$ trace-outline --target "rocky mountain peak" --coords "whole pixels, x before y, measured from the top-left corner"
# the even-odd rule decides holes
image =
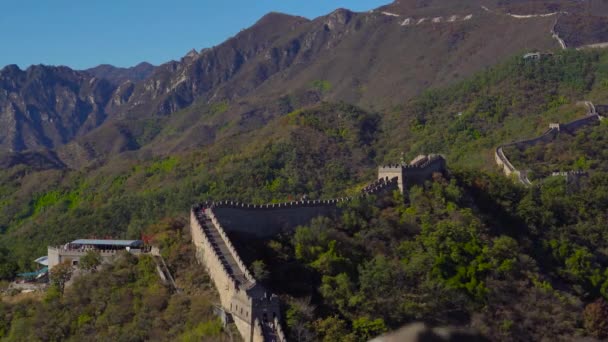
[[[327,16],[327,24],[331,30],[332,29],[339,25],[342,26],[348,24],[353,16],[355,12],[342,8],[341,8],[334,11]]]
[[[185,57],[190,58],[194,58],[198,56],[199,54],[194,48],[192,49],[187,53]]]
[[[107,64],[102,64],[96,67],[84,70],[85,73],[108,81],[115,86],[123,83],[127,81],[131,81],[135,82],[147,79],[154,71],[156,67],[150,63],[142,62],[133,67],[125,68],[117,67]]]

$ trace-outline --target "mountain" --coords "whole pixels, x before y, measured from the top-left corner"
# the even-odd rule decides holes
[[[190,105],[194,100],[211,101],[242,101],[250,95],[272,97],[282,92],[295,92],[313,88],[313,84],[322,84],[325,99],[343,100],[369,106],[388,107],[396,103],[390,99],[411,97],[426,87],[453,82],[515,53],[532,49],[546,50],[558,47],[548,32],[553,24],[553,18],[540,18],[524,22],[511,18],[486,13],[478,6],[474,12],[453,11],[450,5],[439,8],[444,14],[443,22],[432,22],[432,17],[419,25],[404,25],[405,17],[394,16],[387,12],[356,13],[343,9],[313,20],[276,14],[269,15],[228,41],[214,48],[202,51],[198,56],[162,66],[148,80],[137,85],[126,105],[127,111],[156,112],[165,115]],[[489,36],[496,38],[489,42]],[[454,21],[448,21],[454,15]]]
[[[448,171],[406,191],[360,198],[340,205],[343,216],[314,220],[294,233],[262,241],[250,238],[235,245],[247,247],[246,264],[264,285],[282,297],[285,330],[291,340],[365,340],[414,320],[434,325],[467,326],[497,341],[607,339],[608,291],[608,173],[600,162],[606,159],[605,123],[575,136],[560,132],[555,143],[522,150],[521,162],[548,170],[559,164],[588,170],[575,185],[560,177],[546,177],[527,188],[497,172],[494,149],[501,144],[540,135],[553,123],[571,121],[588,113],[579,101],[608,104],[608,51],[601,49],[561,49],[603,42],[604,1],[400,0],[369,12],[357,13],[342,8],[313,20],[273,12],[218,46],[189,53],[181,59],[160,65],[145,79],[117,81],[63,67],[35,66],[23,70],[11,65],[0,71],[0,202],[0,277],[11,280],[17,272],[35,270],[33,260],[46,252],[46,247],[85,237],[153,238],[183,291],[172,295],[152,277],[156,267],[145,259],[129,260],[89,275],[62,296],[49,290],[45,299],[0,305],[1,337],[10,340],[120,338],[171,340],[229,339],[234,333],[211,319],[211,303],[217,302],[217,294],[195,257],[188,230],[189,210],[194,203],[223,200],[260,204],[339,198],[355,194],[377,177],[378,166],[408,160],[422,153],[440,153],[446,157]],[[545,52],[538,59],[522,58],[529,51]]]
[[[115,92],[106,109],[113,120],[99,128],[94,141],[98,146],[103,136],[112,136],[119,119],[124,132],[138,140],[163,141],[157,145],[166,151],[166,146],[174,146],[171,150],[200,146],[222,137],[262,127],[269,120],[299,107],[325,101],[344,101],[368,108],[392,108],[429,87],[450,84],[515,54],[531,50],[548,50],[560,48],[549,32],[553,24],[553,18],[541,18],[525,21],[485,12],[479,7],[473,12],[454,12],[449,7],[444,9],[447,20],[435,24],[430,20],[419,25],[403,25],[404,19],[376,11],[369,13],[356,13],[343,9],[313,20],[276,13],[272,13],[219,46],[192,53],[182,59],[159,66],[149,78],[141,82],[123,84]],[[176,140],[168,141],[166,136],[155,137],[150,131],[142,132],[143,119],[152,126],[161,125],[155,131],[162,134],[163,127],[174,126],[179,134],[174,134]],[[220,115],[214,115],[205,107],[224,107]],[[458,17],[453,22],[447,21],[452,15]],[[488,41],[489,36],[500,37]],[[140,134],[150,135],[142,139]]]
[[[427,1],[401,0],[369,12],[357,13],[342,8],[314,20],[277,13],[270,13],[248,28],[218,46],[188,53],[182,59],[154,67],[146,63],[127,69],[104,65],[80,72],[70,71],[74,88],[78,93],[62,99],[62,92],[42,95],[18,82],[20,74],[3,71],[4,84],[0,85],[6,97],[0,99],[0,117],[7,122],[18,121],[23,123],[6,125],[0,148],[17,151],[40,148],[64,149],[57,154],[67,156],[66,164],[76,167],[96,158],[140,149],[149,143],[158,143],[149,149],[153,153],[179,150],[208,144],[221,137],[261,128],[269,120],[299,107],[325,101],[343,101],[371,109],[384,110],[395,108],[428,88],[452,84],[514,55],[534,50],[549,51],[560,49],[560,43],[551,32],[571,47],[601,42],[607,38],[605,1],[591,3],[576,1],[494,1],[487,0]],[[78,98],[72,108],[56,108],[53,101],[31,105],[38,112],[57,116],[51,125],[28,114],[23,97],[34,98],[54,97],[56,103]],[[48,70],[45,80],[36,80],[36,73],[30,73],[29,81],[44,84],[44,90],[53,88],[53,82],[61,83],[63,75],[54,67],[37,66],[38,70]],[[176,127],[175,139],[159,135],[169,125]],[[97,89],[92,101],[87,81]],[[211,108],[222,108],[221,115],[213,115]],[[7,88],[6,83],[14,82],[17,88]]]
[[[177,279],[196,281],[204,288],[206,275],[192,259],[194,252],[184,247],[166,248],[176,240],[190,245],[188,233],[169,223],[166,232],[158,234],[158,228],[173,220],[186,222],[191,204],[209,200],[228,200],[259,204],[293,201],[304,197],[314,199],[338,198],[354,194],[377,176],[377,166],[398,161],[403,150],[408,158],[422,152],[443,152],[450,172],[404,194],[397,193],[355,201],[344,207],[344,215],[332,220],[316,220],[293,235],[280,235],[270,241],[247,240],[244,244],[257,253],[249,259],[266,266],[270,288],[285,299],[286,331],[295,341],[302,330],[327,341],[340,341],[353,332],[362,340],[412,321],[472,327],[499,341],[574,340],[588,336],[606,337],[603,326],[608,288],[606,222],[608,173],[598,172],[584,179],[574,188],[557,176],[527,189],[494,171],[493,150],[498,144],[543,132],[550,123],[584,115],[585,109],[575,103],[584,98],[599,104],[608,102],[608,52],[600,50],[585,51],[567,50],[532,61],[516,56],[451,86],[431,89],[388,112],[367,110],[343,103],[310,104],[270,119],[261,127],[224,136],[229,127],[217,127],[214,141],[187,151],[180,148],[161,157],[147,151],[153,144],[170,145],[206,134],[199,125],[186,138],[179,130],[199,116],[211,124],[229,112],[227,105],[198,104],[159,119],[157,129],[147,120],[145,125],[122,126],[128,120],[111,120],[88,135],[137,129],[160,132],[147,144],[140,137],[141,151],[126,150],[104,162],[73,170],[35,170],[14,167],[0,170],[0,271],[9,278],[16,270],[32,267],[31,261],[45,252],[47,246],[93,235],[126,238],[157,234],[164,255],[173,256],[169,267],[192,266],[199,278],[177,272]],[[127,306],[120,296],[104,293],[117,300],[97,311],[90,311],[89,292],[77,292],[68,317],[55,324],[48,322],[63,306],[40,304],[41,310],[26,310],[28,318],[22,324],[19,318],[6,319],[10,329],[32,334],[47,326],[68,336],[134,330],[144,340],[154,332],[132,325],[141,309],[128,301],[131,315],[118,317],[110,330],[106,318]],[[181,312],[182,304],[155,305],[165,318]],[[94,324],[69,328],[86,311]],[[8,317],[21,307],[9,305],[0,308]],[[119,292],[132,286],[123,280],[113,286]],[[592,144],[602,143],[595,135],[581,136]],[[145,291],[141,297],[158,298],[155,292]],[[99,294],[95,302],[110,302]],[[592,148],[600,153],[605,150],[601,145]],[[242,121],[228,121],[237,127]],[[142,321],[153,322],[148,314]]]
[[[125,68],[117,67],[107,64],[103,64],[83,71],[97,78],[104,79],[117,86],[127,81],[136,82],[144,80],[152,74],[155,68],[152,64],[146,62],[142,62],[133,67]]]
[[[20,70],[16,65],[9,65],[0,70],[0,146],[0,150],[13,151],[33,150],[43,148],[55,148],[70,141],[75,137],[91,130],[101,124],[106,119],[105,107],[114,89],[109,82],[63,67],[55,67],[38,65],[30,67],[26,70]]]

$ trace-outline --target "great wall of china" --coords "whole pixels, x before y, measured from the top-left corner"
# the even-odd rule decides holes
[[[281,303],[279,297],[267,290],[261,283],[256,280],[239,254],[229,235],[236,233],[253,238],[267,239],[282,233],[293,233],[297,226],[308,224],[314,218],[320,216],[330,216],[339,212],[341,203],[352,201],[354,196],[326,200],[305,200],[257,205],[233,201],[204,202],[193,207],[190,214],[192,240],[195,247],[198,261],[203,264],[218,291],[220,299],[219,314],[225,324],[234,323],[245,341],[258,342],[273,341],[286,342],[286,335],[282,327]],[[445,172],[446,164],[444,157],[439,155],[418,156],[408,164],[397,164],[378,167],[378,179],[362,189],[360,196],[374,195],[391,190],[398,190],[403,193],[411,186],[428,180],[435,172]],[[597,123],[603,119],[602,114],[608,113],[608,105],[595,105],[588,101],[583,101],[588,109],[587,116],[564,124],[556,123],[549,124],[549,129],[540,136],[497,146],[495,150],[495,162],[507,176],[515,175],[519,182],[527,186],[533,185],[525,172],[515,168],[504,153],[504,148],[514,146],[521,149],[533,146],[541,142],[550,142],[562,131],[573,133],[581,128]]]
[[[501,170],[509,177],[514,176],[518,181],[526,186],[531,186],[532,184],[527,175],[527,171],[516,169],[504,153],[504,148],[513,146],[519,149],[523,149],[531,147],[539,143],[543,142],[547,143],[553,141],[559,132],[564,131],[569,133],[573,133],[582,128],[600,122],[603,118],[602,114],[608,113],[608,105],[595,105],[588,101],[581,102],[587,107],[588,111],[586,116],[575,120],[565,124],[553,123],[549,125],[549,129],[539,136],[534,138],[522,140],[498,146],[495,150],[495,161]]]
[[[335,215],[340,209],[338,204],[351,201],[355,197],[344,197],[339,199],[323,200],[304,200],[295,202],[255,205],[232,201],[206,202],[193,207],[190,214],[192,240],[196,250],[197,258],[204,266],[219,293],[222,318],[225,324],[234,322],[244,340],[253,342],[286,341],[286,337],[281,324],[280,302],[278,296],[271,293],[255,279],[242,259],[230,238],[229,233],[243,233],[252,235],[258,238],[268,238],[283,232],[292,233],[297,226],[308,224],[314,217]],[[403,191],[410,186],[430,179],[435,172],[443,172],[445,168],[445,160],[441,155],[418,156],[410,164],[383,166],[378,169],[378,179],[374,182],[362,189],[360,196],[374,195],[387,191],[398,190]]]
[[[428,23],[436,24],[443,23],[453,23],[457,22],[468,21],[473,18],[473,14],[454,14],[445,16],[425,17],[410,17],[385,11],[380,11],[379,14],[386,16],[395,18],[400,20],[399,23],[400,26],[415,26]],[[523,14],[505,13],[492,10],[487,7],[482,5],[481,8],[486,12],[496,15],[500,15],[520,20],[542,18],[555,17],[555,21],[550,31],[552,38],[556,40],[562,49],[567,49],[568,47],[564,39],[560,37],[556,30],[556,27],[560,16],[570,14],[567,12],[562,11],[540,14]],[[577,47],[576,49],[580,50],[585,49],[604,48],[608,47],[608,42],[598,42],[596,43],[588,44]]]

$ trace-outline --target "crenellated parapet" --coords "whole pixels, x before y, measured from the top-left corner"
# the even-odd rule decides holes
[[[390,179],[387,177],[381,178],[370,184],[364,188],[362,190],[363,195],[375,195],[388,190],[393,190],[398,188],[398,177],[394,177]]]
[[[255,204],[248,204],[236,201],[221,201],[211,202],[208,204],[209,208],[225,208],[249,210],[268,210],[292,208],[314,207],[319,206],[324,206],[335,205],[339,203],[351,200],[350,196],[341,198],[322,200],[305,200],[286,202],[262,204],[257,205]]]
[[[253,326],[252,338],[252,342],[265,342],[266,338],[265,340],[264,331],[262,325],[259,319],[256,318],[254,321]]]
[[[286,336],[286,335],[283,330],[279,320],[276,316],[274,319],[274,324],[276,328],[276,330],[277,336],[279,341],[287,341]]]

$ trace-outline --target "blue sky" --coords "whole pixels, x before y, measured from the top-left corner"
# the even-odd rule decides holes
[[[192,48],[199,49],[216,45],[254,23],[262,16],[271,11],[282,12],[312,18],[329,13],[334,9],[342,7],[357,11],[366,11],[390,2],[391,0],[226,0],[144,0],[7,0],[0,7],[0,68],[9,64],[18,64],[22,69],[32,64],[66,65],[79,70],[105,63],[121,66],[131,66],[143,61],[159,64],[183,56]]]

